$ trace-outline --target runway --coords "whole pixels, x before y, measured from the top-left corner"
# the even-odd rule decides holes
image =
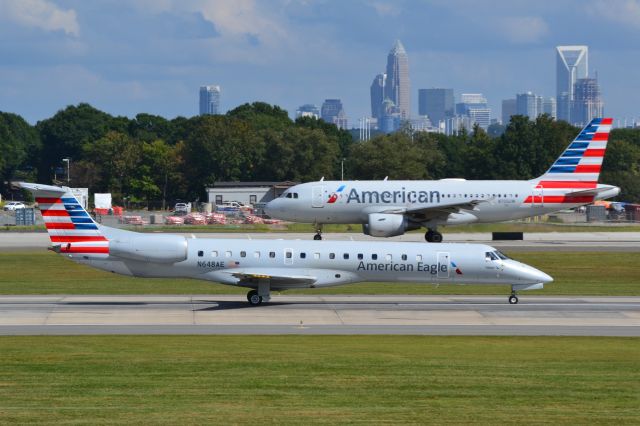
[[[476,296],[274,296],[269,304],[251,308],[241,296],[196,296],[0,296],[0,335],[163,334],[259,334],[263,335],[286,334],[388,334],[421,335],[542,335],[585,336],[640,336],[640,297],[567,297],[521,296],[519,305],[508,305],[506,297]]]
[[[525,233],[523,241],[492,241],[490,233],[449,233],[445,231],[444,242],[461,242],[484,243],[505,251],[598,251],[621,252],[640,252],[640,232],[559,232]],[[0,251],[12,251],[45,249],[51,245],[48,234],[44,232],[21,233],[17,232],[0,232]],[[250,233],[235,232],[231,233],[183,233],[186,237],[201,238],[242,239],[265,239],[312,240],[313,235],[309,233],[292,233],[280,232]],[[323,233],[324,240],[388,241],[407,241],[424,243],[423,233],[410,233],[387,239],[382,239],[355,233]]]

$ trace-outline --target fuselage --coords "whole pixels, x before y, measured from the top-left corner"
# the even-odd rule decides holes
[[[609,185],[593,184],[588,187],[606,189],[596,195],[567,196],[569,189],[549,187],[538,181],[470,181],[459,179],[446,179],[433,181],[320,181],[301,184],[288,189],[282,196],[269,202],[266,208],[267,214],[280,219],[301,222],[321,224],[339,223],[344,224],[367,223],[370,213],[403,213],[422,209],[438,212],[438,208],[443,208],[442,215],[426,215],[424,221],[417,222],[422,226],[494,222],[518,219],[545,214],[590,203],[596,200],[613,197],[619,192],[619,188]],[[475,205],[446,213],[448,206],[472,202]],[[576,188],[570,188],[571,192],[587,189],[585,184],[576,183]]]
[[[534,268],[504,256],[491,246],[479,244],[441,244],[436,247],[425,243],[335,241],[204,239],[192,238],[187,240],[187,254],[185,260],[173,263],[159,263],[127,259],[116,256],[99,256],[68,254],[74,260],[104,270],[121,274],[144,277],[184,277],[218,282],[231,285],[243,285],[237,278],[237,273],[276,276],[313,278],[313,282],[272,283],[271,289],[333,286],[364,281],[378,282],[395,281],[399,282],[469,284],[505,284],[525,287],[552,281],[548,275]]]

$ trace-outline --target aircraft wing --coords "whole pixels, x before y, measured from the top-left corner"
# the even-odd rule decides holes
[[[239,271],[230,273],[233,277],[238,278],[241,284],[248,284],[255,283],[262,279],[268,279],[272,285],[276,286],[279,285],[311,285],[317,281],[316,277],[305,275],[293,275],[273,274],[266,271],[262,273],[259,271],[254,271],[248,272]]]
[[[475,210],[477,205],[488,201],[490,200],[473,200],[461,203],[442,204],[435,206],[424,206],[406,209],[407,208],[389,209],[379,213],[390,213],[403,214],[408,216],[413,220],[419,222],[436,218],[437,217],[445,217],[453,213],[459,213],[463,210]]]

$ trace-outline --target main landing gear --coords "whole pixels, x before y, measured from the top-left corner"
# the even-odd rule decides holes
[[[270,298],[270,283],[269,279],[258,279],[258,288],[249,291],[247,295],[247,300],[251,306],[258,306],[265,302],[269,302]]]
[[[427,232],[425,234],[425,240],[428,242],[437,243],[441,243],[443,239],[443,237],[441,233],[434,229],[429,228]]]

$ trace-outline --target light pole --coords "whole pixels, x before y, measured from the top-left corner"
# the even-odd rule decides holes
[[[344,181],[344,164],[345,158],[342,158],[341,163],[341,181]]]
[[[69,186],[70,180],[70,163],[71,159],[69,158],[63,158],[62,161],[67,163],[67,183]]]

